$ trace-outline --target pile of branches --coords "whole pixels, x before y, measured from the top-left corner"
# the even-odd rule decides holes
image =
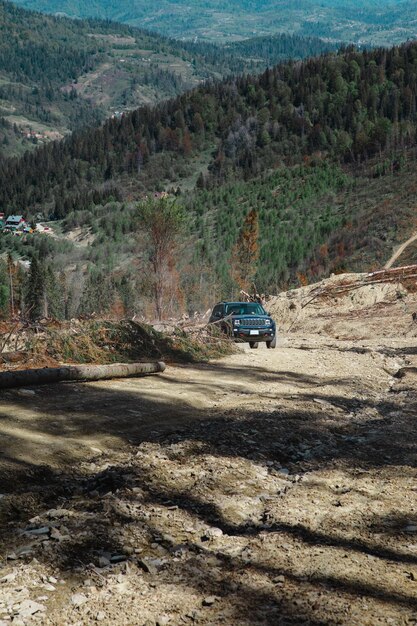
[[[191,331],[176,327],[170,332],[161,332],[149,325],[131,320],[110,321],[106,320],[76,320],[64,322],[53,320],[44,320],[33,322],[22,320],[4,326],[5,331],[0,336],[0,361],[8,370],[13,363],[17,368],[23,363],[31,367],[42,367],[65,363],[84,364],[82,363],[103,364],[119,362],[137,362],[151,358],[171,362],[202,362],[228,354],[233,351],[233,344],[220,332],[210,332],[207,327],[196,326]]]
[[[251,302],[256,302],[264,306],[269,298],[269,296],[268,295],[259,293],[255,284],[254,283],[253,288],[254,290],[252,294],[246,292],[246,291],[242,290],[241,289],[240,294],[242,298],[242,301]]]
[[[394,284],[403,285],[411,290],[417,290],[417,265],[410,265],[397,268],[381,270],[364,275],[359,275],[359,278],[342,280],[336,284],[328,284],[324,286],[320,286],[311,292],[308,300],[302,304],[301,308],[304,308],[318,298],[333,297],[339,295],[343,295],[349,292],[360,289],[366,286],[380,284]]]

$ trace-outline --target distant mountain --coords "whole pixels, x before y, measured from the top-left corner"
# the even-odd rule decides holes
[[[256,72],[282,59],[302,58],[336,48],[318,39],[283,35],[252,40],[235,46],[222,47],[210,44],[181,43],[146,31],[115,23],[52,17],[21,9],[12,4],[0,1],[0,155],[16,154],[52,139],[62,137],[76,129],[101,122],[107,117],[176,96],[210,78],[218,79],[231,73]]]
[[[151,29],[178,38],[199,39],[215,41],[227,41],[282,32],[316,36],[356,43],[364,43],[378,45],[389,45],[417,37],[417,0],[247,0],[163,0],[153,3],[148,0],[69,0],[14,0],[26,8],[78,17],[92,17],[109,19]]]

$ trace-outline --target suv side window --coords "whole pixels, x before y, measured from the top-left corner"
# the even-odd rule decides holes
[[[215,318],[219,319],[220,318],[223,316],[223,306],[221,305],[216,305],[213,310],[212,317]]]

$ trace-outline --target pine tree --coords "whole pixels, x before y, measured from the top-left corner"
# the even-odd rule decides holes
[[[12,254],[9,252],[7,259],[7,274],[9,290],[10,310],[10,315],[13,320],[15,313],[15,278],[17,273],[15,265],[13,259]]]
[[[38,319],[41,317],[47,317],[48,313],[47,288],[47,281],[46,270],[44,262],[39,260],[37,256],[33,256],[29,273],[27,277],[26,294],[25,303],[26,301],[26,315],[31,319]]]
[[[52,266],[48,265],[45,272],[46,288],[46,294],[48,310],[48,315],[57,319],[61,319],[64,317],[65,307],[65,294],[66,288],[64,283],[59,284],[57,280]]]

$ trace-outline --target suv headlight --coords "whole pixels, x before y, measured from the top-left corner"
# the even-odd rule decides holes
[[[241,325],[241,321],[239,319],[235,319],[234,321],[234,325],[236,326],[240,326]]]
[[[265,325],[267,326],[271,326],[272,323],[270,319],[268,319],[265,321]]]

